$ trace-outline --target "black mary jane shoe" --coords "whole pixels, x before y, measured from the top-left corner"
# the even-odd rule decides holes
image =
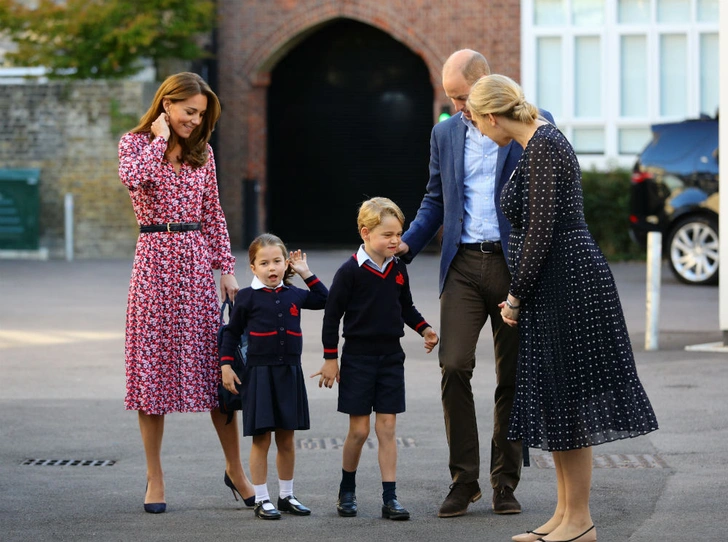
[[[256,516],[261,519],[272,520],[276,520],[281,518],[281,513],[275,508],[267,510],[264,507],[265,503],[273,505],[270,500],[266,500],[255,503],[254,512]]]
[[[353,517],[357,515],[357,504],[355,492],[344,491],[339,493],[337,504],[336,506],[338,514],[343,517]]]
[[[277,503],[278,510],[282,512],[287,512],[294,515],[305,516],[311,514],[311,510],[300,502],[295,496],[291,495],[284,498],[279,497]]]
[[[392,499],[382,506],[382,517],[386,519],[397,520],[407,520],[410,518],[410,514],[396,499]]]

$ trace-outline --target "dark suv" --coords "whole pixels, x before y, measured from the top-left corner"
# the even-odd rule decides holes
[[[718,280],[719,254],[718,219],[719,205],[718,184],[719,178],[718,155],[718,118],[706,118],[652,125],[653,138],[639,156],[632,175],[630,220],[631,236],[644,247],[648,231],[660,231],[663,235],[663,252],[678,280],[690,284],[716,284]]]

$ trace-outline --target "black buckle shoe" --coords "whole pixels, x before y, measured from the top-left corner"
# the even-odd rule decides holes
[[[343,517],[353,517],[357,515],[357,505],[355,492],[344,491],[339,493],[337,504],[336,506],[338,514]]]
[[[256,503],[254,508],[254,512],[257,517],[261,519],[272,520],[276,520],[281,518],[280,512],[275,508],[266,510],[264,507],[265,503],[273,505],[270,500],[264,500]]]
[[[301,516],[310,515],[311,511],[308,507],[304,506],[295,496],[291,495],[284,498],[279,497],[277,503],[277,507],[279,511]]]
[[[396,499],[392,499],[382,506],[382,517],[386,519],[397,520],[407,520],[410,518],[410,514]]]

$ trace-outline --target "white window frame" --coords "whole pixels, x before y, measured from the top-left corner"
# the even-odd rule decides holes
[[[642,24],[618,24],[618,0],[604,0],[604,25],[590,27],[576,27],[572,25],[572,0],[563,0],[568,23],[558,26],[534,26],[534,0],[521,0],[521,83],[527,98],[537,103],[536,45],[539,37],[560,37],[562,41],[562,114],[555,119],[559,128],[571,140],[575,128],[604,128],[604,154],[578,154],[582,168],[604,170],[620,167],[629,169],[633,166],[636,154],[619,154],[619,131],[623,128],[649,129],[652,124],[696,118],[701,114],[700,71],[700,36],[705,33],[718,33],[719,22],[697,22],[697,0],[691,0],[691,21],[684,23],[657,23],[657,1],[651,0],[650,20]],[[660,39],[663,34],[678,34],[686,36],[687,78],[687,100],[685,117],[661,116],[660,111]],[[575,37],[590,36],[600,38],[601,60],[602,116],[590,118],[578,118],[574,117]],[[647,52],[647,109],[642,117],[622,117],[620,98],[620,56],[621,38],[624,34],[645,36]],[[707,113],[712,116],[716,115],[713,111]]]

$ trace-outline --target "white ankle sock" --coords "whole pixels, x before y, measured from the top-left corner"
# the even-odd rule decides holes
[[[284,498],[293,495],[293,479],[289,480],[279,480],[279,494],[280,498]]]
[[[269,494],[267,486],[267,483],[260,485],[254,485],[255,493],[255,499],[256,503],[261,501],[270,500]],[[269,509],[266,504],[263,509]],[[274,508],[273,504],[270,506]]]

